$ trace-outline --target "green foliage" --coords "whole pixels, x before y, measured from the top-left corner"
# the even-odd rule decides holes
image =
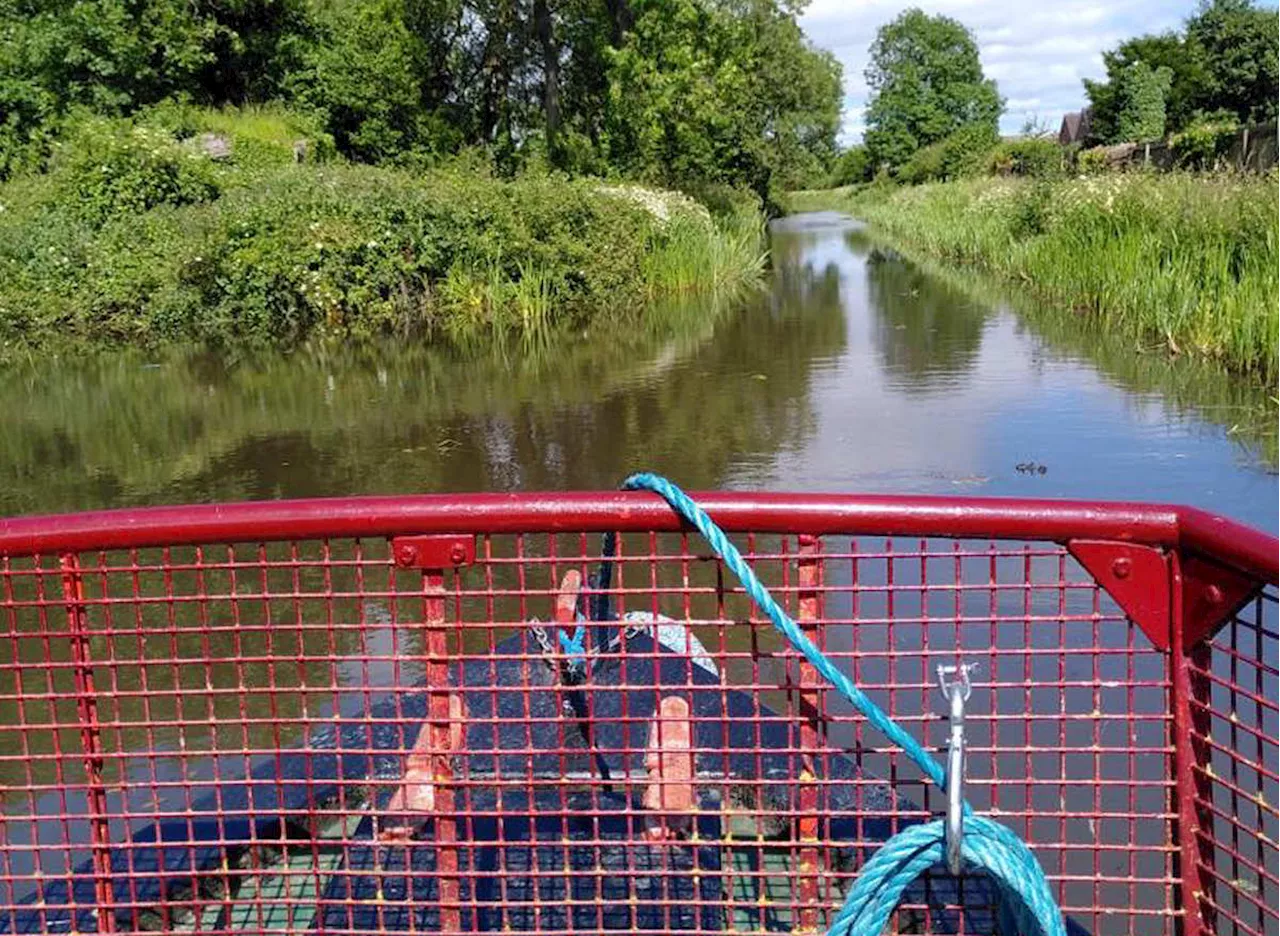
[[[871,48],[871,62],[865,74],[872,93],[867,112],[866,143],[874,166],[900,167],[919,149],[941,141],[965,127],[984,128],[993,138],[1003,105],[994,82],[984,77],[974,36],[961,24],[945,16],[928,16],[918,9],[910,9],[880,29]]]
[[[920,184],[945,179],[946,144],[945,140],[916,149],[911,155],[899,168],[896,176],[898,180],[907,184]]]
[[[986,170],[990,152],[1000,139],[991,124],[983,122],[966,124],[943,140],[943,168],[944,178],[953,179],[977,175]]]
[[[0,140],[0,179],[14,171],[40,165],[52,135],[48,128],[76,106],[105,115],[123,114],[175,95],[232,102],[276,92],[282,73],[292,65],[307,22],[301,0],[229,0],[219,4],[185,3],[172,0],[0,0]]]
[[[1104,145],[1081,150],[1076,156],[1076,170],[1082,174],[1096,174],[1104,171],[1108,168],[1107,149]]]
[[[1121,102],[1117,95],[1127,70],[1140,61],[1153,69],[1167,69],[1170,79],[1165,96],[1166,121],[1171,128],[1183,127],[1201,105],[1205,79],[1205,64],[1196,47],[1187,44],[1178,32],[1163,33],[1129,39],[1112,51],[1104,52],[1103,58],[1107,73],[1107,81],[1083,81],[1092,108],[1091,131],[1093,139],[1100,143],[1122,142],[1118,134],[1118,119]]]
[[[985,124],[970,124],[958,130],[941,141],[917,150],[899,170],[898,177],[901,181],[912,184],[961,178],[980,174],[987,170],[991,152],[998,142],[998,136],[992,128]]]
[[[1169,82],[1165,97],[1167,127],[1177,133],[1204,115],[1228,110],[1241,124],[1275,118],[1280,82],[1277,76],[1277,13],[1272,9],[1255,6],[1248,0],[1208,0],[1187,20],[1183,31],[1136,37],[1103,54],[1107,80],[1083,82],[1093,110],[1092,132],[1097,143],[1124,142],[1119,118],[1125,102],[1123,91],[1126,76],[1137,63],[1144,63],[1152,72],[1168,69]]]
[[[212,161],[195,147],[182,146],[165,131],[136,125],[129,121],[89,118],[79,121],[56,148],[50,175],[62,201],[73,212],[93,225],[101,224],[113,216],[147,211],[161,205],[187,205],[211,200],[219,196],[222,187]]]
[[[1277,63],[1277,51],[1280,40],[1276,10],[1255,6],[1248,0],[1213,0],[1205,3],[1187,23],[1187,44],[1197,47],[1203,59],[1206,76],[1203,98],[1197,102],[1199,111],[1207,112],[1225,110],[1233,112],[1242,123],[1274,119],[1277,114],[1277,98],[1280,85]]]
[[[51,175],[20,180],[0,189],[0,336],[10,343],[40,344],[54,338],[149,344],[170,341],[294,344],[309,336],[425,332],[459,340],[485,332],[540,333],[635,305],[663,292],[719,288],[749,280],[760,273],[760,213],[750,211],[718,224],[689,199],[545,177],[506,182],[468,172],[434,171],[419,175],[391,169],[342,165],[239,168],[212,162],[158,130],[113,122],[92,125],[92,144],[58,159]]]
[[[1219,158],[1225,154],[1238,133],[1239,125],[1235,115],[1227,110],[1210,115],[1203,115],[1169,139],[1179,166],[1190,169],[1214,169]]]
[[[1153,69],[1144,61],[1137,61],[1125,69],[1119,77],[1116,92],[1116,137],[1119,142],[1141,142],[1163,139],[1166,121],[1165,96],[1170,86],[1173,72],[1164,67]]]
[[[1063,148],[1054,140],[1042,138],[1026,138],[1001,142],[990,151],[988,169],[995,174],[1047,178],[1057,176],[1063,172],[1066,155]]]
[[[840,72],[833,57],[810,46],[791,15],[770,1],[748,4],[745,14],[736,14],[733,7],[696,0],[641,0],[632,5],[636,18],[627,42],[611,59],[605,134],[609,163],[626,173],[676,187],[698,178],[749,187],[768,202],[774,189],[798,187],[825,176],[839,122]]]
[[[841,77],[836,59],[806,42],[790,0],[521,0],[512,3],[477,0],[223,0],[211,4],[176,0],[0,0],[0,179],[43,166],[64,117],[77,107],[105,116],[126,116],[172,99],[216,107],[278,101],[315,115],[344,155],[360,161],[428,168],[469,147],[483,148],[500,174],[538,167],[593,174],[627,173],[671,185],[701,179],[754,188],[767,201],[771,190],[817,181],[829,171],[840,119]]]
[[[418,19],[421,12],[404,0],[375,0],[370,3],[338,4],[321,16],[316,27],[322,40],[308,46],[303,55],[302,67],[288,76],[287,85],[293,96],[303,105],[321,115],[342,152],[356,159],[372,162],[413,160],[454,151],[461,145],[465,128],[453,126],[432,104],[427,92],[431,81],[444,63],[435,57],[439,51],[429,26]]]
[[[210,135],[226,142],[231,150],[226,165],[248,170],[276,167],[295,162],[324,162],[336,157],[334,140],[323,128],[323,123],[315,115],[287,109],[278,104],[254,105],[213,109],[171,101],[140,112],[136,121],[146,126],[159,128],[181,141],[191,141],[190,145],[198,145]]]
[[[859,216],[911,246],[949,262],[979,266],[1023,284],[1044,299],[1087,316],[1100,329],[1185,353],[1217,359],[1273,383],[1280,366],[1280,324],[1275,296],[1280,289],[1280,240],[1276,224],[1279,189],[1274,171],[1265,177],[1130,173],[1057,180],[977,179],[942,185],[900,188],[890,194],[855,199],[850,208]]]
[[[835,187],[862,183],[869,181],[872,175],[873,166],[867,148],[862,145],[855,145],[846,149],[837,157],[834,168],[829,180],[831,186]]]
[[[1050,221],[1053,205],[1054,189],[1043,180],[1037,180],[1013,202],[1008,221],[1009,232],[1015,240],[1019,240],[1044,234]]]

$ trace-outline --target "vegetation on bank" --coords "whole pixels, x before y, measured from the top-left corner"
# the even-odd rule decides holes
[[[685,195],[532,172],[508,180],[494,176],[485,160],[420,171],[352,164],[335,157],[322,132],[305,138],[287,110],[204,113],[172,107],[136,120],[87,118],[53,151],[46,173],[21,176],[0,187],[0,338],[11,349],[79,339],[111,343],[294,344],[311,335],[423,334],[461,340],[486,332],[516,332],[529,336],[635,306],[653,297],[689,291],[727,289],[757,278],[762,270],[762,216],[756,199],[730,189],[708,190],[715,213]],[[199,127],[219,125],[231,152],[212,159]],[[307,162],[295,163],[295,143],[306,138]]]
[[[784,189],[814,183],[828,171],[840,118],[840,69],[833,56],[810,45],[788,0],[521,0],[498,4],[473,0],[245,0],[216,4],[163,0],[0,0],[0,342],[31,347],[56,339],[294,343],[314,333],[355,335],[415,331],[458,338],[489,330],[537,334],[665,294],[730,287],[760,275],[763,216]]]
[[[1131,336],[1141,344],[1218,359],[1234,369],[1255,372],[1274,387],[1278,368],[1280,261],[1276,218],[1280,215],[1276,172],[1263,176],[1132,173],[1057,179],[979,178],[910,187],[882,184],[793,193],[791,210],[837,209],[858,216],[897,242],[951,264],[981,268],[1015,282],[1040,299],[1087,316],[1100,329]]]
[[[1186,19],[1182,29],[1130,38],[1102,55],[1107,79],[1082,82],[1092,111],[1087,141],[1089,145],[1153,141],[1168,133],[1203,132],[1206,127],[1255,123],[1277,118],[1278,53],[1280,42],[1275,9],[1253,4],[1252,0],[1208,0]]]

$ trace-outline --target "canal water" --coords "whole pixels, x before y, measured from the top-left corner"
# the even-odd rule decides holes
[[[636,469],[660,470],[687,487],[1140,499],[1191,503],[1276,531],[1277,501],[1274,388],[1116,340],[1089,336],[1061,315],[1011,307],[980,287],[914,265],[871,239],[854,221],[831,213],[781,219],[772,226],[773,273],[761,293],[733,301],[672,303],[637,323],[608,323],[548,344],[448,353],[399,344],[358,350],[324,349],[280,357],[232,360],[214,355],[147,357],[132,352],[90,360],[41,360],[0,375],[0,514],[15,514],[156,503],[400,492],[609,488]]]

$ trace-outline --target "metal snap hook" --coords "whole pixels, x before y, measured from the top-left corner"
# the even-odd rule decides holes
[[[964,707],[973,692],[969,674],[975,667],[974,663],[957,665],[938,665],[937,670],[939,687],[949,703],[950,735],[946,773],[948,809],[945,830],[945,849],[948,871],[957,877],[963,869],[962,851],[964,816],[964,760],[965,748],[964,727]]]

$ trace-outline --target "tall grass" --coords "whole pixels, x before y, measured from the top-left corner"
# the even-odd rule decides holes
[[[903,243],[949,263],[979,267],[1017,282],[1038,297],[1086,316],[1099,328],[1131,336],[1144,345],[1216,359],[1237,370],[1256,373],[1274,386],[1277,374],[1280,294],[1277,175],[1261,176],[1126,173],[1055,181],[987,178],[895,189],[870,187],[801,194],[792,200],[792,210],[828,207],[848,211]]]
[[[716,220],[691,214],[671,218],[656,236],[653,249],[644,258],[644,276],[650,297],[691,293],[716,293],[735,290],[759,279],[766,265],[767,253],[764,216],[757,210],[738,210]]]

